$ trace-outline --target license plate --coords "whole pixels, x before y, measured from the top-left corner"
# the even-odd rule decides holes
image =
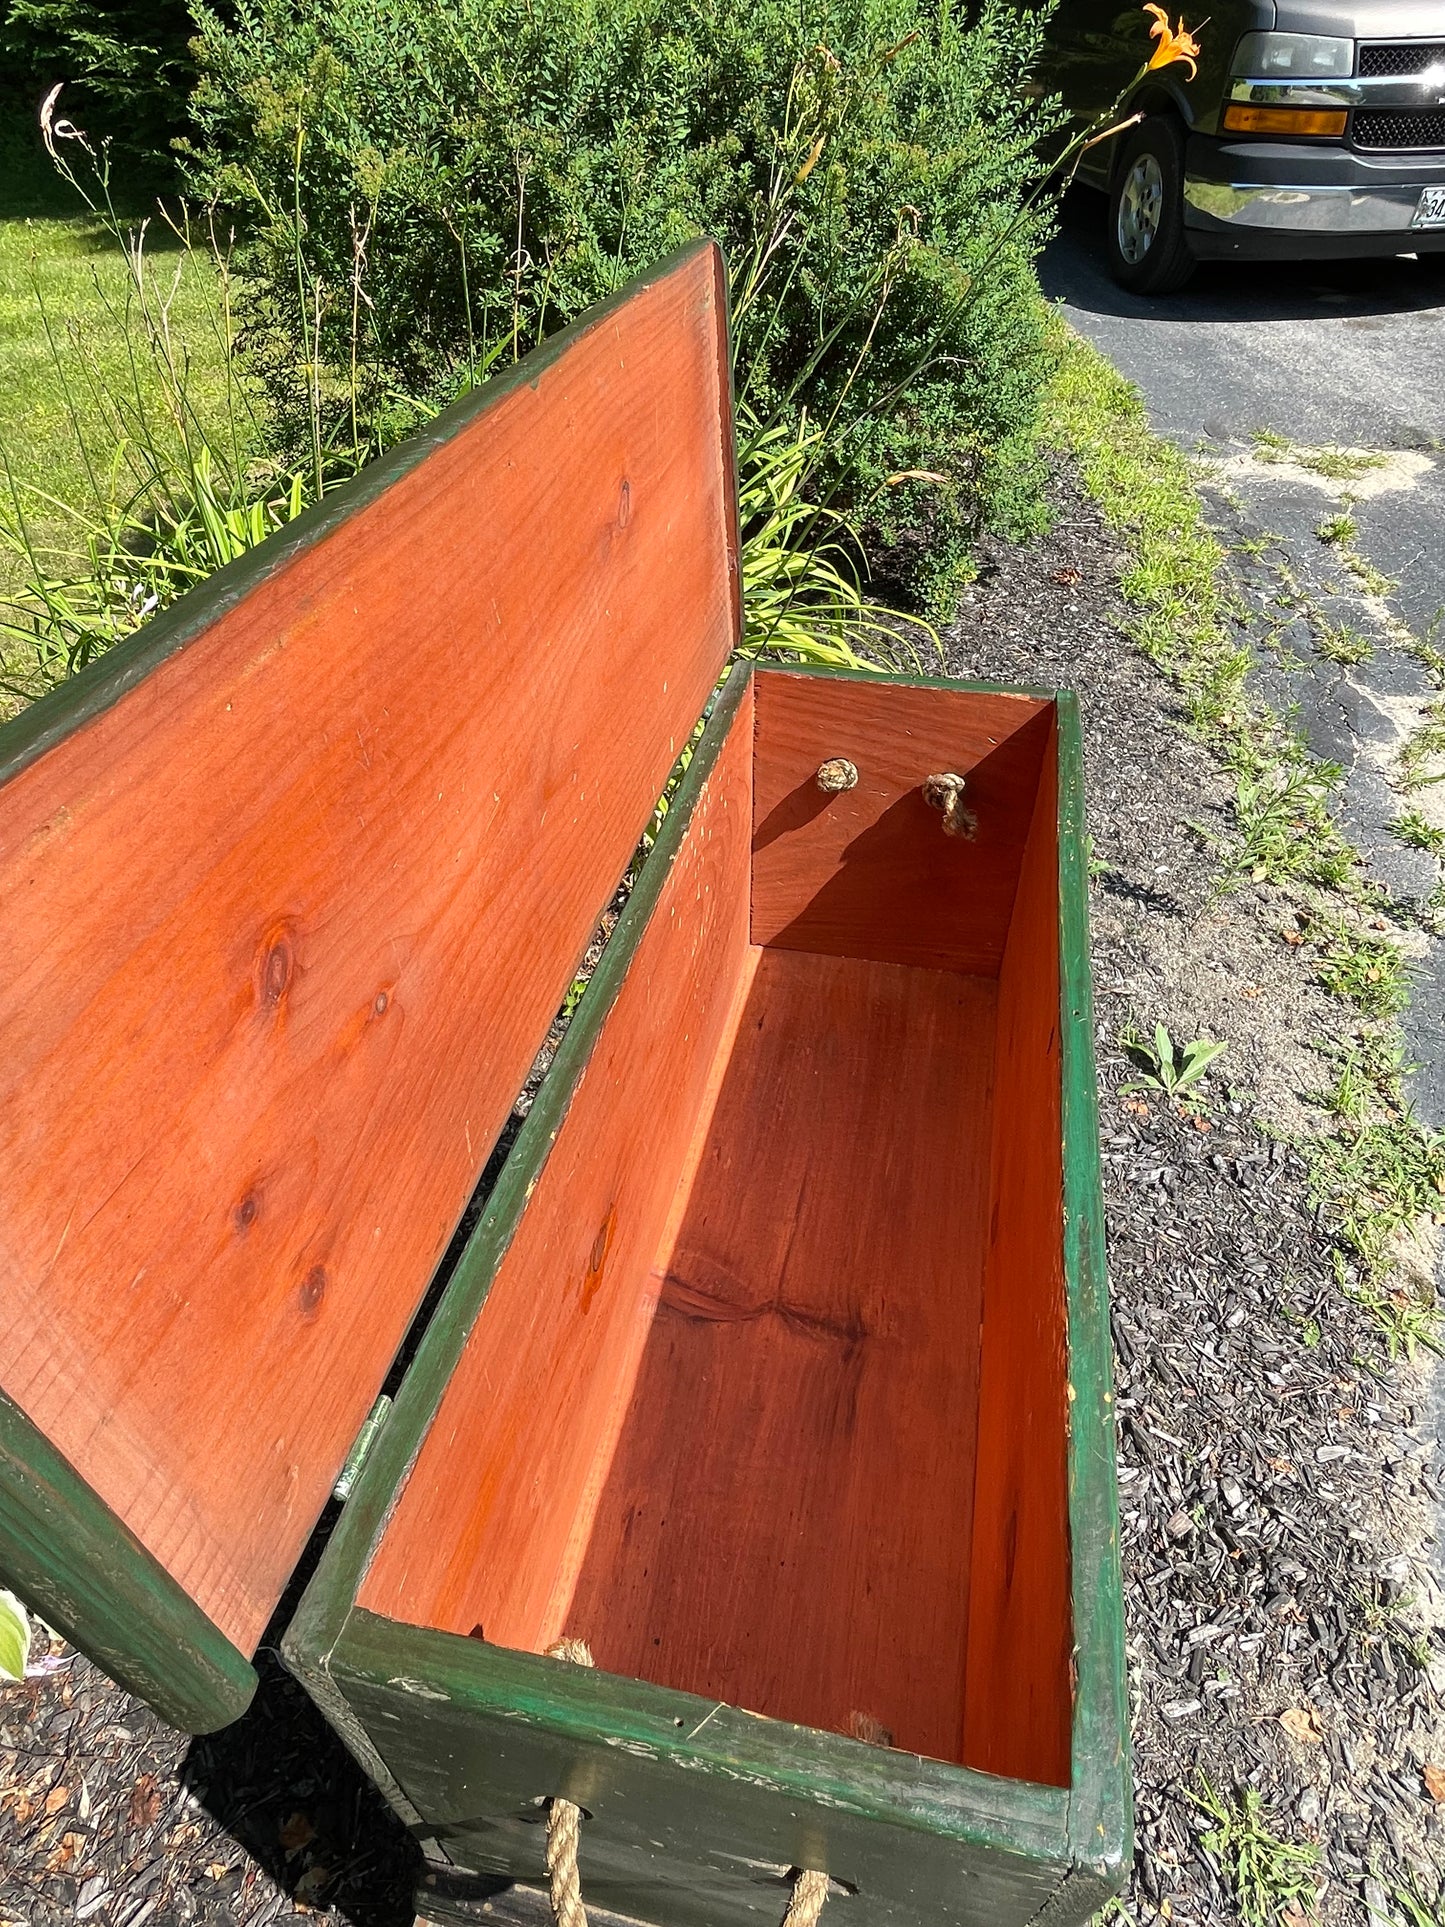
[[[1422,189],[1411,223],[1413,229],[1445,227],[1445,184],[1428,186]]]

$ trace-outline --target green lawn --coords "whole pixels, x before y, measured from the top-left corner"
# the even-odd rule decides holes
[[[134,437],[137,414],[144,408],[157,432],[166,432],[165,386],[156,376],[120,245],[58,175],[24,123],[0,119],[0,452],[19,491],[33,538],[50,548],[83,548],[83,525],[35,496],[37,488],[85,514],[95,506],[97,493],[124,500],[130,492],[120,444]],[[151,215],[144,250],[158,295],[176,285],[169,313],[201,415],[213,418],[225,403],[225,362],[219,325],[217,279],[206,253],[184,251],[155,209],[154,192],[133,179],[117,182],[116,205],[127,223]],[[12,598],[24,579],[24,565],[5,544],[0,547],[0,603]],[[0,514],[13,519],[4,469],[0,467]]]

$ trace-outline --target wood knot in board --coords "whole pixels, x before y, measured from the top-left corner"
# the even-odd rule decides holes
[[[977,817],[964,804],[965,778],[950,772],[941,772],[929,776],[922,785],[924,801],[942,814],[944,832],[951,836],[971,840],[977,835]]]
[[[841,757],[826,759],[818,768],[815,778],[817,788],[826,795],[843,793],[856,787],[859,779],[856,766],[848,759]]]

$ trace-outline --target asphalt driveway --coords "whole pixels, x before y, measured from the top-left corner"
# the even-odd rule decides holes
[[[1413,260],[1271,266],[1205,265],[1184,294],[1161,300],[1133,297],[1114,286],[1103,263],[1104,198],[1076,187],[1041,269],[1045,292],[1143,393],[1154,429],[1202,458],[1212,479],[1204,494],[1212,521],[1233,547],[1243,595],[1293,611],[1282,646],[1260,671],[1275,706],[1293,711],[1316,753],[1342,765],[1341,814],[1374,873],[1406,908],[1427,905],[1442,880],[1438,858],[1405,842],[1394,825],[1407,807],[1445,829],[1445,780],[1405,790],[1399,758],[1441,693],[1419,654],[1421,642],[1445,651],[1445,281],[1428,279]],[[1411,1054],[1420,1067],[1411,1092],[1424,1120],[1445,1129],[1445,945],[1415,934],[1415,999],[1406,1023]],[[1322,533],[1344,520],[1354,531],[1343,543]],[[1343,447],[1358,453],[1338,461],[1317,452]],[[1445,772],[1438,756],[1416,774]]]
[[[1412,260],[1266,265],[1203,264],[1184,293],[1161,301],[1133,296],[1113,286],[1103,260],[1104,198],[1080,187],[1071,194],[1060,233],[1042,264],[1045,291],[1143,392],[1157,431],[1226,460],[1262,428],[1304,445],[1338,444],[1433,457],[1414,485],[1363,499],[1358,508],[1359,546],[1382,571],[1399,582],[1398,612],[1421,632],[1445,607],[1445,279],[1430,281]]]

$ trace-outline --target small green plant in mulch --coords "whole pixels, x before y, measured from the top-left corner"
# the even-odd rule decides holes
[[[1315,1189],[1344,1237],[1370,1264],[1378,1266],[1395,1234],[1427,1216],[1445,1214],[1445,1135],[1425,1130],[1409,1110],[1386,1120],[1365,1122],[1332,1141],[1329,1161],[1316,1166]]]
[[[1432,1297],[1419,1290],[1386,1286],[1369,1273],[1354,1277],[1342,1260],[1336,1267],[1340,1291],[1368,1315],[1383,1337],[1390,1359],[1413,1358],[1421,1350],[1440,1353],[1439,1313]],[[1374,1370],[1366,1361],[1360,1361],[1365,1370]]]
[[[1274,1927],[1290,1912],[1313,1914],[1319,1853],[1313,1844],[1289,1842],[1271,1830],[1264,1813],[1261,1795],[1253,1787],[1244,1788],[1236,1802],[1219,1793],[1206,1776],[1200,1773],[1200,1791],[1189,1796],[1213,1824],[1201,1836],[1201,1845],[1216,1860],[1247,1927]]]
[[[1427,1898],[1415,1880],[1409,1889],[1393,1886],[1391,1896],[1394,1905],[1392,1911],[1383,1911],[1373,1906],[1368,1910],[1386,1927],[1445,1927],[1445,1885],[1441,1888],[1433,1902]]]
[[[1329,810],[1329,799],[1343,775],[1338,765],[1310,760],[1263,760],[1251,744],[1247,762],[1236,771],[1235,813],[1241,839],[1239,849],[1226,867],[1226,876],[1246,874],[1254,880],[1282,884],[1296,878],[1327,887],[1340,888],[1349,878],[1357,861],[1341,837]]]
[[[1365,928],[1345,917],[1323,914],[1310,918],[1305,925],[1306,938],[1316,946],[1315,978],[1326,990],[1357,1007],[1365,1016],[1380,1019],[1396,1016],[1408,1006],[1410,991],[1408,961],[1387,933]]]
[[[1124,1051],[1141,1075],[1121,1088],[1126,1091],[1155,1089],[1172,1101],[1177,1101],[1198,1083],[1208,1068],[1228,1047],[1224,1042],[1198,1038],[1177,1046],[1163,1022],[1155,1025],[1152,1041],[1147,1041],[1134,1032],[1126,1032],[1121,1041]]]

